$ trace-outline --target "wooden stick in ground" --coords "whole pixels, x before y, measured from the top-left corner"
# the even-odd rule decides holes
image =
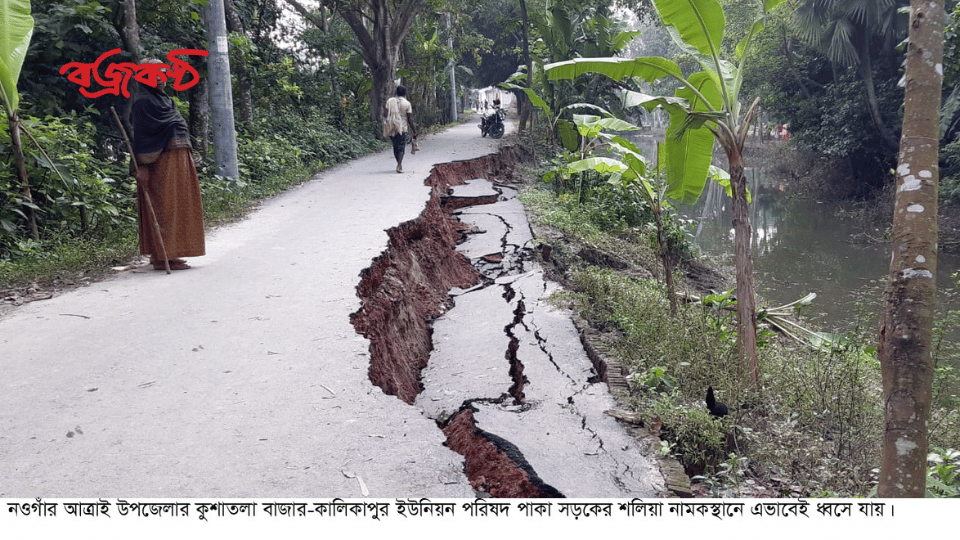
[[[166,273],[170,275],[171,271],[162,236],[161,231],[150,196],[145,186],[141,186],[155,230],[160,244],[161,250],[163,256]],[[135,177],[138,177],[138,166],[131,142],[121,121],[113,106],[110,107],[112,113],[129,150],[135,173]],[[139,178],[136,179],[139,187]]]

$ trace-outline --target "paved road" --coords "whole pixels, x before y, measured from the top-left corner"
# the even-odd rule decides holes
[[[208,256],[191,260],[194,269],[171,274],[145,269],[124,272],[102,282],[15,310],[0,320],[0,498],[110,497],[471,497],[475,495],[463,471],[463,458],[443,445],[443,434],[426,414],[373,386],[367,378],[369,343],[351,327],[349,315],[360,307],[355,289],[361,272],[387,247],[386,229],[418,216],[429,196],[423,182],[434,163],[473,158],[495,151],[496,141],[480,138],[474,122],[425,139],[420,153],[405,160],[405,174],[397,174],[390,150],[335,168],[268,202],[243,221],[208,235]]]
[[[208,236],[208,256],[191,260],[194,269],[167,274],[150,270],[124,272],[109,280],[48,300],[23,306],[0,320],[0,497],[345,496],[473,496],[459,455],[442,446],[442,435],[433,421],[368,382],[368,342],[355,333],[348,316],[360,307],[355,289],[361,271],[386,248],[386,229],[418,216],[429,195],[423,183],[434,163],[480,156],[495,151],[495,142],[480,138],[475,124],[469,123],[424,140],[421,153],[405,158],[405,174],[397,174],[390,150],[340,166],[270,201],[244,221]]]

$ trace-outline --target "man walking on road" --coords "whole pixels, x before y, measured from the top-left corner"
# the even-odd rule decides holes
[[[412,115],[412,107],[409,101],[405,98],[406,92],[405,87],[401,85],[396,88],[396,96],[388,99],[385,105],[384,136],[390,137],[393,147],[394,156],[397,162],[396,173],[402,173],[402,163],[404,156],[408,129],[412,132],[414,141],[417,137],[416,130]]]

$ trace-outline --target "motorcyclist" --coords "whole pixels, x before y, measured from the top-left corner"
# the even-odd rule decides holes
[[[483,114],[481,118],[481,132],[484,137],[492,127],[496,124],[498,116],[502,115],[501,108],[501,101],[498,97],[493,100],[493,113],[489,115]]]

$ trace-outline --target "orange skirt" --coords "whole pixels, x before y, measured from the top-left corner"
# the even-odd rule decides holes
[[[139,166],[138,174],[138,202],[140,253],[151,256],[153,262],[164,261],[164,255],[153,224],[153,219],[143,189],[148,191],[160,230],[167,259],[201,256],[205,254],[203,212],[199,184],[191,150],[187,148],[166,149],[153,164]]]

